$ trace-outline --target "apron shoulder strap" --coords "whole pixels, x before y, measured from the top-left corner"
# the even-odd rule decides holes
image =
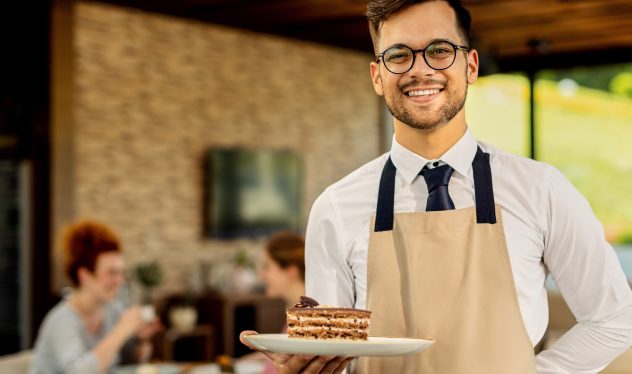
[[[495,204],[493,190],[492,177],[490,163],[490,154],[482,151],[480,147],[477,147],[477,152],[472,164],[473,168],[474,181],[475,199],[477,218],[477,223],[483,223],[496,224]]]
[[[387,231],[391,231],[393,228],[394,204],[395,188],[395,179],[396,169],[390,157],[388,157],[381,176],[378,194],[378,196],[376,216],[374,232]]]

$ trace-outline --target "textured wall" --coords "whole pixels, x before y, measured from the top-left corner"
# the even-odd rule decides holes
[[[75,218],[92,217],[106,221],[121,233],[129,264],[148,259],[158,259],[168,266],[167,283],[162,291],[180,289],[198,261],[219,261],[233,255],[236,248],[246,248],[254,255],[261,242],[207,240],[202,237],[203,155],[210,146],[238,146],[252,148],[288,148],[298,151],[304,159],[305,175],[302,207],[305,222],[312,202],[325,187],[379,153],[380,129],[380,106],[371,86],[368,70],[369,55],[303,42],[247,32],[96,3],[81,2],[75,5],[73,93],[74,147],[74,195],[72,201]]]

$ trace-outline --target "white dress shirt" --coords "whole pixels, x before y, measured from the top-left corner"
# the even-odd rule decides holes
[[[449,192],[457,209],[475,206],[472,163],[478,145],[490,155],[495,203],[501,207],[503,224],[521,314],[529,336],[534,347],[541,339],[548,325],[548,308],[545,280],[549,271],[578,322],[553,347],[537,355],[538,373],[594,373],[601,369],[632,344],[632,292],[613,249],[605,239],[602,227],[584,198],[557,169],[549,165],[507,153],[476,141],[469,129],[460,140],[438,160],[428,160],[404,148],[393,138],[390,156],[397,169],[395,187],[395,212],[424,211],[428,194],[425,180],[417,174],[426,165],[432,165],[437,161],[448,164],[454,169],[449,185]],[[366,164],[326,189],[315,202],[310,213],[306,237],[306,294],[324,304],[361,308],[366,307],[367,257],[371,217],[375,215],[380,177],[389,152]]]

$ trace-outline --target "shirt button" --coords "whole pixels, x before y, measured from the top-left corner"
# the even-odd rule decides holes
[[[436,160],[433,164],[434,167],[438,167],[439,166],[439,162],[437,161]]]

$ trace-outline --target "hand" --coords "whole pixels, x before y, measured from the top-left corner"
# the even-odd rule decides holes
[[[137,337],[141,340],[148,340],[152,338],[155,334],[160,332],[164,330],[164,327],[157,317],[150,321],[151,322],[144,323],[137,333]]]
[[[337,374],[342,372],[353,358],[340,356],[324,356],[302,355],[280,354],[268,352],[262,352],[272,360],[279,374],[293,374],[297,373],[310,374],[316,374],[320,373],[327,374]],[[243,331],[240,335],[240,341],[251,349],[256,350],[256,348],[244,339],[244,336],[258,334],[254,331]]]
[[[126,339],[132,336],[138,332],[144,324],[142,316],[141,309],[138,305],[134,305],[123,312],[116,325],[115,326],[115,330],[122,334]]]
[[[149,362],[153,352],[153,344],[151,339],[155,334],[164,330],[164,327],[158,318],[154,317],[150,322],[146,322],[146,318],[143,318],[143,324],[136,334],[138,339],[136,343],[135,354],[138,362],[143,363]]]

